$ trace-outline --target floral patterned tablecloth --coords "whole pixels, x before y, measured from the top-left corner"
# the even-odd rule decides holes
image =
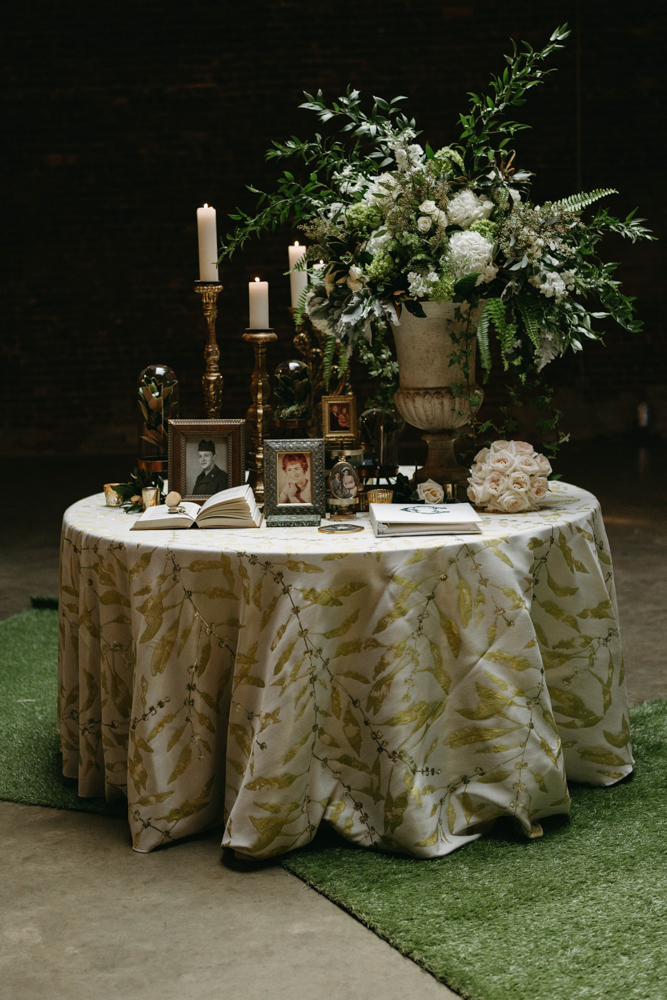
[[[425,857],[442,855],[486,832],[497,815],[512,815],[528,837],[541,834],[540,818],[569,810],[567,779],[611,785],[632,771],[626,691],[610,555],[598,501],[577,487],[556,483],[539,513],[484,516],[482,535],[375,539],[370,526],[354,535],[330,536],[311,529],[129,531],[134,517],[105,506],[102,494],[84,499],[65,512],[62,535],[60,600],[59,719],[65,776],[77,777],[81,796],[126,794],[134,849],[143,851],[225,821],[223,844],[260,859],[308,843],[323,818],[351,841]]]

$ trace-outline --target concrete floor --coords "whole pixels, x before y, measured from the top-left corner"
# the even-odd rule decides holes
[[[422,1000],[455,998],[453,994],[341,910],[275,864],[240,872],[221,861],[219,830],[143,855],[132,853],[124,820],[1,802],[0,807],[0,899],[0,999],[29,1000],[48,994],[51,1000],[173,1000],[252,1000],[269,995],[274,1000],[358,1000]],[[590,489],[601,498],[614,561],[631,703],[667,696],[667,659],[665,655],[667,521],[663,515],[667,472],[667,448],[626,445],[572,446],[559,465],[565,479]],[[0,526],[0,619],[27,607],[31,595],[57,594],[59,528],[62,509],[78,497],[100,490],[103,482],[125,478],[129,460],[120,455],[100,459],[40,459],[40,472],[47,487],[26,497],[17,516]],[[26,459],[4,460],[4,472],[16,483],[30,467]]]

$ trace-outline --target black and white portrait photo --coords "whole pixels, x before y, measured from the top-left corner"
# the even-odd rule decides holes
[[[200,440],[192,439],[188,440],[186,448],[186,486],[188,494],[198,496],[210,496],[228,488],[227,438],[213,438]]]

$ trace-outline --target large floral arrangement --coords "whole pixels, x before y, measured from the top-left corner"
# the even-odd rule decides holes
[[[548,476],[552,470],[549,460],[542,454],[537,453],[529,442],[496,440],[490,446],[479,451],[476,455],[469,480],[468,495],[472,502],[492,512],[514,513],[539,509],[538,501],[545,499],[548,491]]]
[[[395,387],[397,368],[386,333],[405,309],[421,317],[423,300],[459,303],[464,315],[483,304],[476,331],[481,363],[487,372],[492,369],[491,331],[498,337],[502,365],[524,380],[569,348],[579,352],[585,340],[603,336],[594,322],[609,316],[627,330],[637,331],[641,324],[633,314],[632,300],[620,291],[613,264],[601,261],[597,251],[600,240],[611,231],[633,240],[652,237],[633,212],[622,221],[600,207],[586,220],[582,211],[614,190],[605,188],[536,206],[529,198],[531,172],[517,167],[510,145],[515,134],[525,126],[507,117],[525,101],[526,92],[549,76],[544,62],[569,34],[566,25],[555,30],[540,52],[525,42],[513,51],[502,74],[492,77],[488,95],[471,94],[470,112],[460,116],[462,130],[458,142],[437,150],[417,141],[416,123],[399,111],[400,96],[388,102],[376,96],[370,113],[363,112],[358,90],[350,90],[329,106],[320,92],[300,106],[315,112],[322,123],[339,121],[344,136],[276,142],[266,156],[271,159],[295,158],[308,167],[302,179],[286,170],[274,194],[259,192],[258,211],[253,217],[239,209],[232,217],[239,224],[222,245],[221,260],[242,246],[249,236],[290,220],[309,237],[310,282],[302,304],[313,324],[328,334],[329,359],[338,342],[349,355],[355,346],[373,374],[381,376],[387,401]],[[465,344],[458,360],[466,368]]]

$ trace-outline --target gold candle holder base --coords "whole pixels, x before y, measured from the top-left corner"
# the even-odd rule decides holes
[[[195,292],[201,296],[204,315],[207,325],[208,336],[204,354],[206,365],[206,370],[202,380],[202,384],[207,418],[220,418],[222,405],[223,377],[219,369],[219,363],[220,353],[216,337],[217,298],[223,286],[220,282],[213,282],[195,281]]]
[[[251,395],[254,402],[247,412],[246,419],[250,427],[248,467],[248,482],[254,492],[258,506],[262,506],[265,498],[264,475],[264,462],[263,439],[270,436],[273,419],[273,410],[268,402],[270,395],[270,382],[265,360],[266,351],[269,344],[277,340],[277,336],[273,330],[249,330],[243,334],[244,341],[252,344],[254,352],[254,368],[251,381]]]

